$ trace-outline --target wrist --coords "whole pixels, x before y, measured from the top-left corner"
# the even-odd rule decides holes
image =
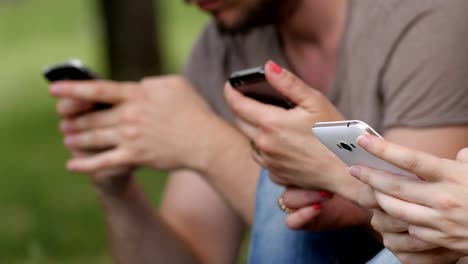
[[[364,187],[364,184],[355,178],[350,175],[349,170],[347,166],[343,164],[340,169],[335,175],[341,175],[337,179],[333,180],[331,184],[330,191],[331,191],[345,198],[354,202],[357,202],[358,194],[361,188]]]
[[[126,170],[125,172],[121,171],[121,173],[117,174],[109,175],[103,176],[105,175],[97,175],[99,176],[94,175],[92,180],[97,193],[100,198],[113,197],[118,197],[125,193],[128,188],[134,183],[134,178],[132,170]]]
[[[243,136],[236,130],[233,127],[217,116],[213,115],[204,124],[205,131],[199,135],[203,135],[197,140],[195,140],[195,147],[191,148],[192,151],[188,155],[186,159],[187,168],[192,169],[199,172],[203,175],[209,174],[220,162],[232,153],[237,151],[243,145],[242,142]]]

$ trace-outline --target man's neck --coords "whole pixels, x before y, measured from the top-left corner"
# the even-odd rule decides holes
[[[346,24],[347,6],[348,0],[298,0],[296,4],[290,8],[289,13],[285,15],[284,19],[278,27],[282,37],[283,43],[294,46],[307,46],[312,45],[327,53],[327,51],[334,50],[338,48]]]

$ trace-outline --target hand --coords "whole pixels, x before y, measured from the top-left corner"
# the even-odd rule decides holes
[[[104,103],[114,105],[109,109],[91,112],[77,116],[68,114],[61,126],[66,135],[65,140],[67,148],[82,151],[100,149],[104,151],[92,156],[77,157],[68,162],[67,166],[70,171],[86,173],[94,173],[104,169],[125,166],[143,165],[158,169],[167,170],[199,165],[206,156],[206,147],[211,147],[210,139],[207,135],[212,133],[214,116],[207,105],[191,88],[189,84],[180,77],[171,76],[169,77],[146,79],[139,83],[119,83],[107,81],[67,82],[55,83],[51,88],[51,94],[59,98],[78,100],[82,102]]]
[[[114,193],[118,193],[125,186],[121,183],[128,182],[132,174],[134,168],[130,166],[119,166],[121,167],[116,167],[98,171],[90,174],[91,178],[100,191],[105,191]],[[95,103],[93,102],[68,98],[60,98],[57,103],[57,111],[62,118],[65,119],[73,118],[85,113],[89,113],[94,107]],[[73,158],[81,158],[93,156],[99,152],[91,150],[84,151],[72,149],[71,152]],[[61,130],[64,131],[65,136],[67,136],[67,128],[62,126],[65,123],[62,123]]]
[[[282,195],[284,205],[293,211],[286,216],[286,223],[288,227],[292,229],[323,230],[334,230],[339,228],[362,224],[369,222],[369,215],[364,212],[353,203],[338,196],[335,196],[331,193],[324,191],[318,191],[289,188]],[[343,215],[343,211],[348,211],[351,215]]]
[[[371,136],[359,138],[358,144],[371,153],[393,164],[418,176],[419,180],[361,166],[354,166],[351,170],[351,174],[370,186],[375,192],[377,202],[385,212],[394,217],[408,223],[408,231],[411,236],[420,240],[466,254],[468,253],[468,220],[466,216],[468,212],[468,148],[460,151],[456,161],[443,159],[424,153],[407,149]]]
[[[349,188],[360,183],[348,175],[347,166],[316,139],[310,131],[315,122],[324,121],[343,120],[342,116],[324,95],[308,86],[291,73],[270,61],[265,66],[265,74],[272,87],[287,97],[298,106],[289,110],[271,105],[264,104],[244,96],[235,90],[227,83],[225,89],[225,96],[228,103],[238,118],[238,125],[241,130],[255,145],[257,150],[253,152],[254,159],[261,165],[269,169],[271,179],[276,183],[287,186],[295,186],[306,189],[316,189],[327,190],[340,194],[341,188]]]

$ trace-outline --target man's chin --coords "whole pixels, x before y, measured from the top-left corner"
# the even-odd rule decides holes
[[[218,29],[221,33],[231,34],[238,33],[245,33],[252,29],[253,28],[260,25],[259,23],[253,23],[253,21],[245,19],[239,18],[229,18],[229,19],[221,16],[221,14],[213,14],[214,18],[215,18]],[[266,23],[260,23],[264,25]]]

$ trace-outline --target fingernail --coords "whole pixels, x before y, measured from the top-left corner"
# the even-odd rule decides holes
[[[66,167],[67,169],[72,171],[76,169],[76,163],[73,161],[68,161],[66,165]]]
[[[72,127],[71,122],[67,121],[62,121],[60,124],[60,130],[63,132],[68,132],[72,130]]]
[[[350,174],[354,177],[359,177],[360,175],[360,171],[361,171],[359,167],[353,166],[350,169]]]
[[[276,74],[280,74],[282,71],[282,67],[281,67],[276,63],[275,62],[270,60],[269,62],[268,60],[268,66],[272,72]]]
[[[371,142],[367,137],[363,136],[359,136],[357,140],[358,144],[363,147],[366,148],[366,147],[370,146]]]
[[[319,196],[322,198],[327,199],[333,197],[333,194],[329,192],[325,191],[321,191],[320,193],[319,191]]]
[[[74,136],[66,136],[64,140],[66,146],[72,146],[76,141],[76,137]]]
[[[321,210],[321,206],[322,207],[320,203],[315,203],[317,204],[313,204],[312,207],[315,211],[317,211]]]
[[[62,85],[58,84],[59,83],[55,83],[53,84],[52,84],[50,88],[50,92],[54,95],[55,95],[59,94],[62,90]]]

